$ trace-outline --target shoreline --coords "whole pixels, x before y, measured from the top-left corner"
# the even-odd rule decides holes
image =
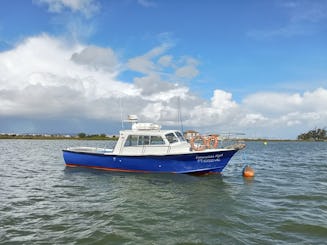
[[[33,136],[29,135],[25,136],[21,135],[17,136],[7,136],[0,135],[0,140],[10,140],[14,139],[31,140],[112,140],[117,141],[118,139],[118,137],[112,137],[94,136],[87,136],[80,138],[82,137],[74,136],[70,137],[60,136]]]
[[[117,137],[94,135],[82,137],[76,136],[69,136],[71,137],[55,135],[45,136],[35,135],[37,136],[29,135],[0,135],[0,140],[10,140],[14,139],[31,140],[106,140],[117,141],[119,137]],[[286,139],[252,139],[244,138],[246,139],[228,139],[231,140],[250,142],[302,142],[327,142],[326,140],[316,140],[318,141],[310,140]]]

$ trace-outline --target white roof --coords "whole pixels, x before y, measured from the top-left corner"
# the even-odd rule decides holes
[[[160,130],[161,128],[161,126],[157,124],[151,123],[134,123],[132,126],[132,130]]]
[[[124,130],[119,132],[121,133],[119,134],[128,135],[164,135],[168,133],[172,133],[177,131],[179,130]]]

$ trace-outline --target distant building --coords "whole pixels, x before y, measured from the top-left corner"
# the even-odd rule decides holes
[[[184,132],[184,137],[188,140],[190,140],[192,138],[200,135],[199,132],[192,130],[188,130]]]

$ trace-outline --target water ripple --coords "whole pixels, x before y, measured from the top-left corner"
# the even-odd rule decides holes
[[[259,143],[249,143],[245,153],[238,153],[222,175],[201,177],[169,174],[140,174],[114,173],[74,168],[65,168],[62,158],[61,149],[71,146],[83,145],[101,147],[112,146],[113,142],[103,141],[49,141],[27,140],[0,140],[0,222],[0,243],[5,244],[165,244],[287,244],[291,243],[312,244],[323,244],[327,239],[327,143],[287,142],[274,143],[270,142],[266,145]],[[256,170],[256,177],[252,179],[243,179],[240,174],[245,163],[249,164]]]

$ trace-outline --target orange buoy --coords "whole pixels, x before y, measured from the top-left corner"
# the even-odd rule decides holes
[[[248,165],[246,165],[243,169],[243,177],[247,177],[251,178],[249,177],[254,177],[255,171]]]

